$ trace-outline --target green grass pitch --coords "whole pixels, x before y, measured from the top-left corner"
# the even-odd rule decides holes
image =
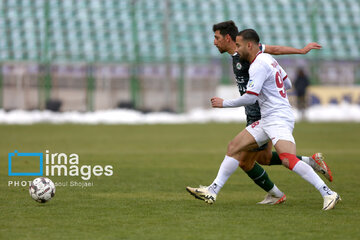
[[[203,239],[360,239],[359,225],[360,173],[360,123],[300,123],[295,126],[294,135],[297,142],[297,154],[311,155],[315,152],[320,151],[326,154],[326,160],[334,175],[334,182],[328,184],[331,188],[339,192],[343,200],[335,209],[327,212],[322,211],[322,199],[319,193],[299,176],[281,166],[265,167],[270,177],[287,195],[287,203],[276,206],[261,206],[255,204],[266,195],[240,169],[231,177],[219,195],[215,205],[207,205],[191,196],[184,190],[187,185],[193,186],[210,184],[215,177],[226,150],[227,143],[243,128],[244,124],[143,125],[137,126],[115,125],[106,126],[70,125],[1,125],[0,154],[0,239]],[[89,179],[95,186],[85,188],[77,187],[58,187],[54,199],[45,204],[39,204],[30,198],[27,187],[18,187],[8,186],[8,180],[31,180],[35,177],[8,177],[8,153],[15,150],[22,152],[52,152],[77,153],[80,157],[80,165],[114,165],[114,174],[110,177],[102,176]],[[75,180],[82,181],[79,177],[50,177],[54,182]]]

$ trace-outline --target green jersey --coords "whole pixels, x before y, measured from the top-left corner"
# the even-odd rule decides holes
[[[250,63],[244,60],[240,59],[239,55],[236,53],[232,55],[233,63],[233,70],[238,88],[240,93],[240,95],[242,95],[246,93],[247,86],[249,79],[249,72],[248,72],[250,65]],[[254,105],[245,106],[245,111],[247,118],[247,125],[249,125],[261,119],[261,117],[260,108],[258,103],[257,101]],[[262,52],[264,48],[264,47],[260,43],[259,47]]]

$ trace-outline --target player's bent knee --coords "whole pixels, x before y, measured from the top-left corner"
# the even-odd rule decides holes
[[[258,151],[256,156],[256,160],[259,164],[264,165],[270,165],[271,160],[272,156],[272,153],[270,148],[270,152],[266,149],[264,150]]]
[[[270,165],[271,159],[271,158],[272,157],[268,158],[264,156],[265,157],[261,157],[255,160],[260,164],[263,165]]]
[[[239,161],[239,167],[246,172],[250,171],[254,166],[255,162],[256,161]]]
[[[237,148],[236,142],[233,140],[229,142],[227,149],[227,155],[232,157],[238,153],[239,152]]]

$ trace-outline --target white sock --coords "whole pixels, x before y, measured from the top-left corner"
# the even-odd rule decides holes
[[[310,183],[317,189],[318,189],[320,193],[322,196],[329,195],[333,194],[333,193],[327,186],[324,182],[314,171],[310,166],[305,163],[299,160],[292,170],[293,171],[298,174],[304,179]]]
[[[226,155],[219,169],[217,176],[213,182],[209,187],[209,191],[213,193],[218,194],[218,193],[224,185],[228,179],[236,170],[239,166],[239,161],[231,157],[227,156]]]
[[[315,161],[310,161],[313,159],[309,159],[311,158],[306,156],[301,156],[301,160],[306,163],[312,167],[315,167],[313,166],[314,162]]]
[[[279,190],[277,186],[274,184],[274,187],[267,193],[269,193],[273,196],[277,197],[281,197],[285,194],[283,192]]]

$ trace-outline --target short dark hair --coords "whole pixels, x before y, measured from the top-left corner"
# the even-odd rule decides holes
[[[232,20],[228,20],[230,21],[221,22],[213,25],[213,32],[219,30],[221,35],[224,36],[226,36],[228,33],[229,35],[233,41],[236,41],[236,37],[238,33],[238,29],[234,22]]]
[[[256,31],[253,29],[245,29],[241,31],[236,35],[238,36],[242,36],[244,40],[248,41],[252,41],[256,43],[257,45],[260,41],[260,38]]]

